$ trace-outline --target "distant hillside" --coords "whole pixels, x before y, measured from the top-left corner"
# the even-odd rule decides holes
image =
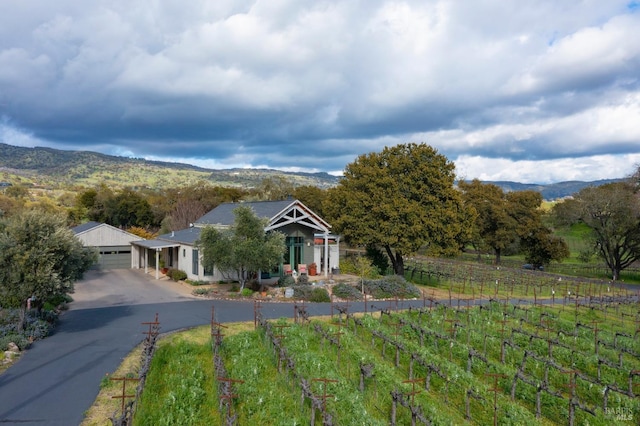
[[[204,180],[216,185],[248,188],[257,186],[263,179],[278,176],[284,177],[297,185],[308,185],[326,188],[336,185],[340,178],[324,173],[297,173],[266,169],[229,169],[217,170],[203,168],[187,164],[155,161],[113,156],[87,151],[67,151],[41,147],[31,148],[19,147],[0,143],[0,182],[8,182],[14,184],[28,184],[48,188],[67,188],[77,186],[92,186],[103,184],[116,188],[126,187],[158,189],[186,185]],[[491,182],[506,191],[534,190],[542,193],[544,199],[551,200],[570,196],[586,186],[606,184],[617,180],[601,180],[592,182],[573,181],[542,185],[502,181]]]
[[[296,185],[310,185],[326,188],[337,184],[338,178],[325,173],[292,173],[267,169],[234,169],[216,170],[203,168],[187,164],[145,160],[141,159],[112,156],[88,151],[67,151],[40,147],[32,148],[18,147],[0,143],[0,181],[9,182],[13,184],[30,184],[42,187],[55,188],[74,186],[94,186],[102,183],[114,187],[142,187],[156,189],[185,185],[205,180],[219,186],[253,187],[267,177],[282,176],[290,180]]]
[[[574,194],[586,187],[591,186],[598,186],[609,183],[621,181],[623,179],[610,179],[606,180],[600,180],[588,182],[580,181],[567,181],[543,185],[539,184],[526,184],[508,181],[500,181],[488,182],[496,185],[503,189],[505,192],[531,190],[540,192],[545,200],[553,200],[563,198]]]

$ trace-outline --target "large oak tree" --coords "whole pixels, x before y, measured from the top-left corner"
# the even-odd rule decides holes
[[[571,205],[577,213],[578,218],[592,230],[595,249],[611,271],[613,280],[619,280],[620,272],[640,259],[640,195],[630,182],[618,182],[595,187],[587,187],[575,194]],[[562,209],[556,209],[556,215],[562,215]]]
[[[503,251],[508,247],[517,243],[525,255],[527,261],[537,267],[548,264],[552,261],[560,261],[569,256],[569,250],[563,239],[554,236],[552,230],[542,224],[542,212],[540,208],[542,201],[541,193],[534,191],[525,191],[505,192],[495,184],[483,183],[476,179],[470,182],[460,181],[459,185],[466,205],[474,209],[477,213],[472,242],[477,250],[493,250],[496,265],[500,263]]]
[[[361,155],[345,169],[344,176],[336,187],[330,189],[323,209],[336,231],[344,236],[349,243],[364,247],[370,246],[381,247],[390,258],[395,274],[404,275],[404,258],[424,248],[431,255],[452,255],[458,253],[463,243],[468,237],[470,215],[461,202],[460,193],[454,187],[454,164],[429,145],[411,143],[384,148],[381,152]]]
[[[518,223],[510,212],[504,191],[498,185],[483,183],[476,179],[470,182],[461,181],[457,184],[462,192],[465,204],[476,211],[477,215],[474,224],[471,242],[475,250],[479,251],[490,250],[495,254],[495,263],[499,264],[504,250],[516,240]]]

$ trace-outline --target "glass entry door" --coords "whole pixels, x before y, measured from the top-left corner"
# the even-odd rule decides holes
[[[286,237],[286,250],[285,255],[283,261],[284,264],[290,264],[292,268],[297,270],[298,263],[302,263],[303,255],[304,237]]]

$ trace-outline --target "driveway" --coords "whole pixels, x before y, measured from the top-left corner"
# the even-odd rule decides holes
[[[76,286],[76,293],[68,311],[61,315],[60,322],[53,335],[36,343],[22,355],[20,360],[0,376],[0,424],[75,425],[81,424],[84,413],[97,397],[101,380],[106,374],[115,371],[122,360],[145,337],[142,333],[149,328],[141,323],[153,320],[158,312],[162,332],[166,332],[211,323],[211,307],[215,304],[216,320],[222,322],[253,320],[253,303],[203,300],[194,298],[187,289],[176,283],[166,280],[159,280],[138,270],[113,270],[108,272],[90,271]],[[266,318],[292,317],[293,312],[291,303],[264,303],[262,311]],[[313,315],[327,314],[331,310],[328,304],[309,305],[309,312]]]

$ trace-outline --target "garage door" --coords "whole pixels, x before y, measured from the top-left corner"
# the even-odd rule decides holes
[[[131,268],[131,246],[108,246],[108,247],[99,247],[99,256],[98,267],[102,269],[126,269]]]

